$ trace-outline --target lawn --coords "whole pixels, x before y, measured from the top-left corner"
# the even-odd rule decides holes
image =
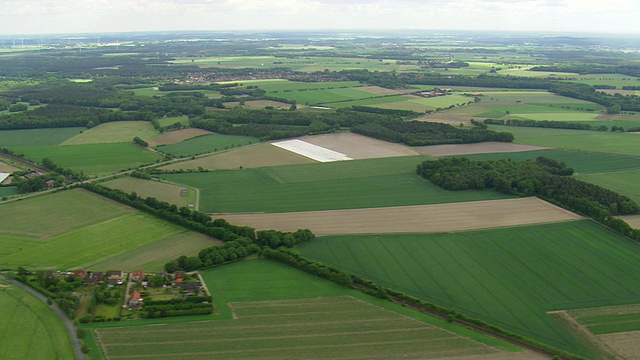
[[[175,144],[158,146],[157,150],[177,156],[189,156],[213,152],[260,142],[258,138],[242,136],[215,134],[210,134],[185,140]]]
[[[144,140],[151,138],[159,134],[153,127],[151,123],[147,121],[119,121],[117,122],[111,122],[98,125],[90,129],[85,130],[81,133],[66,141],[62,145],[96,144],[99,143],[116,143],[121,142],[128,143],[132,142],[134,137],[138,137]]]
[[[414,173],[416,165],[429,157],[423,156],[407,156],[403,157],[347,161],[327,163],[291,165],[202,173],[168,174],[160,176],[166,180],[201,189],[200,210],[207,212],[287,212],[414,205],[456,202],[507,198],[508,196],[490,191],[474,191],[452,192],[443,190]]]
[[[0,243],[8,248],[0,257],[0,267],[5,268],[16,268],[20,266],[41,269],[61,269],[84,268],[96,263],[150,244],[185,231],[185,229],[140,212],[127,214],[95,224],[90,225],[42,240],[33,240],[21,239],[16,236],[0,236]]]
[[[0,147],[10,148],[20,146],[49,146],[58,145],[80,133],[87,128],[77,127],[70,128],[39,129],[17,130],[0,130]]]
[[[557,310],[640,303],[640,279],[637,275],[637,265],[640,260],[640,244],[628,240],[589,220],[481,231],[434,234],[343,236],[324,237],[298,246],[303,255],[363,276],[384,285],[461,312],[542,342],[588,357],[594,356],[545,312]]]
[[[177,205],[179,207],[188,206],[190,202],[195,204],[196,190],[187,187],[175,185],[155,180],[147,180],[126,176],[100,183],[102,185],[110,188],[123,190],[128,193],[134,192],[142,198],[153,197],[161,201],[165,201],[169,203]],[[187,191],[186,195],[182,196],[183,189]]]
[[[163,239],[114,257],[85,267],[90,270],[103,271],[109,269],[121,269],[125,271],[141,270],[149,272],[157,272],[164,271],[164,265],[169,262],[181,256],[197,256],[199,251],[205,248],[221,244],[221,242],[202,234],[190,231],[186,231]]]
[[[9,235],[45,238],[54,236],[90,225],[100,223],[134,211],[133,209],[90,192],[80,189],[64,191],[33,197],[25,200],[0,204],[0,217],[4,220],[0,231],[0,235]]]
[[[25,291],[13,285],[0,284],[0,334],[0,358],[5,359],[74,359],[75,355],[69,335],[62,321],[54,311],[43,302]]]
[[[103,175],[141,166],[141,165],[153,163],[162,158],[160,155],[132,143],[110,143],[106,144],[91,144],[60,146],[45,146],[15,147],[11,148],[14,152],[25,154],[25,157],[36,162],[41,162],[43,158],[48,157],[57,165],[78,172],[82,172],[86,175]]]

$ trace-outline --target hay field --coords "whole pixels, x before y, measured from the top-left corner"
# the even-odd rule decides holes
[[[75,355],[69,335],[62,321],[54,311],[46,304],[32,295],[14,285],[2,285],[0,287],[0,334],[0,358],[5,359],[74,359]]]
[[[168,145],[173,144],[199,136],[211,134],[209,131],[200,129],[192,128],[186,129],[178,130],[162,134],[151,138],[147,140],[149,147],[154,147],[162,145]]]
[[[285,231],[293,231],[303,228],[309,229],[317,235],[407,233],[431,233],[492,228],[575,220],[581,217],[537,198],[520,198],[516,199],[494,200],[444,204],[415,206],[377,208],[268,214],[224,214],[213,216],[223,218],[229,222],[251,226],[259,230],[274,229]]]
[[[503,153],[524,152],[538,150],[549,149],[545,147],[512,143],[496,142],[481,142],[483,143],[463,144],[451,144],[428,146],[415,147],[415,149],[422,153],[432,156],[438,157],[443,156],[452,156],[473,154],[496,153]]]
[[[640,244],[629,240],[590,220],[580,220],[558,223],[484,230],[430,234],[389,234],[326,236],[301,244],[296,248],[305,256],[365,277],[375,282],[484,320],[522,335],[588,358],[599,358],[559,322],[546,313],[550,311],[583,307],[596,307],[640,303],[640,279],[637,265],[640,260]]]
[[[269,143],[261,143],[227,151],[182,162],[176,162],[159,168],[163,170],[177,170],[181,169],[188,170],[201,168],[211,170],[229,170],[242,168],[246,169],[259,167],[300,164],[315,163],[315,161],[305,157],[272,145]]]
[[[101,124],[89,129],[84,130],[79,134],[65,141],[60,145],[74,145],[87,144],[110,143],[116,143],[123,142],[128,143],[132,142],[134,137],[138,137],[144,140],[151,138],[159,134],[153,127],[151,123],[147,121],[118,121]]]
[[[390,157],[419,155],[419,153],[407,146],[402,144],[392,143],[349,132],[335,133],[322,135],[308,136],[297,138],[300,140],[344,154],[349,157],[355,159],[365,159]]]
[[[4,162],[0,161],[0,172],[12,173],[12,172],[20,170],[20,169],[14,166]]]
[[[147,180],[126,176],[101,183],[101,185],[111,188],[123,190],[128,193],[135,192],[139,196],[143,198],[149,197],[153,197],[161,201],[165,201],[171,204],[175,204],[179,207],[188,206],[190,202],[195,202],[195,190],[184,186],[180,186],[154,180]],[[187,196],[181,196],[182,190],[187,190]]]

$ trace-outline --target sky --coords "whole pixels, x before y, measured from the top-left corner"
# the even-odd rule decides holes
[[[393,29],[526,31],[531,32],[574,32],[639,34],[640,30],[640,1],[635,0],[267,0],[5,0],[0,0],[0,35],[25,34],[53,34],[146,31],[201,30],[387,30]]]

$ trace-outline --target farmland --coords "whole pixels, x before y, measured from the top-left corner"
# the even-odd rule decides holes
[[[250,144],[259,142],[259,139],[251,137],[215,134],[200,136],[169,145],[158,146],[157,149],[160,151],[178,156],[188,156],[224,150],[235,147],[239,147]]]
[[[0,358],[7,359],[71,359],[75,356],[69,335],[64,326],[63,322],[53,310],[43,302],[25,291],[15,286],[0,282],[0,331],[3,335],[0,339]]]
[[[135,168],[142,165],[152,163],[161,158],[159,155],[132,143],[109,143],[105,144],[91,144],[60,146],[29,146],[13,147],[12,150],[17,153],[23,153],[25,157],[39,163],[46,157],[50,158],[55,164],[61,167],[69,169],[79,173],[82,172],[87,175],[101,175],[108,174],[125,169]]]
[[[328,163],[279,166],[251,169],[220,171],[205,173],[165,174],[160,178],[173,182],[201,189],[200,211],[219,213],[236,212],[285,212],[393,206],[430,204],[507,198],[509,197],[495,192],[481,191],[452,192],[443,190],[415,174],[415,165],[427,158],[420,156],[405,156],[391,158],[356,160]]]
[[[338,267],[443,306],[452,307],[468,315],[484,319],[492,323],[540,341],[586,356],[593,356],[545,312],[570,308],[631,304],[640,302],[640,284],[634,269],[640,257],[640,246],[591,221],[583,221],[479,231],[435,234],[346,236],[325,237],[298,247],[304,255]]]
[[[416,313],[393,304],[371,298],[277,263],[256,260],[229,265],[204,272],[203,276],[212,292],[218,294],[216,300],[224,319],[192,322],[173,322],[162,325],[114,327],[101,327],[94,330],[108,360],[144,355],[159,358],[173,358],[187,354],[194,357],[214,356],[223,359],[255,358],[257,354],[264,357],[295,358],[341,358],[345,357],[388,358],[400,354],[409,358],[440,357],[451,357],[475,354],[474,359],[505,359],[509,358],[538,359],[535,355],[440,320]]]
[[[73,127],[75,128],[36,129],[20,130],[4,130],[0,131],[0,146],[5,147],[30,146],[49,146],[58,145],[71,138],[79,134],[84,128]]]
[[[161,145],[166,145],[178,143],[182,141],[201,136],[211,134],[210,132],[202,129],[188,128],[190,129],[186,129],[173,131],[159,135],[147,140],[150,147],[155,147]]]
[[[153,197],[161,201],[165,201],[169,203],[177,205],[178,207],[187,206],[191,203],[195,204],[196,198],[196,194],[194,189],[187,188],[155,180],[147,180],[131,177],[122,177],[115,179],[101,183],[101,185],[111,188],[119,189],[129,193],[134,192],[142,198]],[[187,194],[183,197],[183,190],[187,190]]]
[[[143,121],[121,121],[101,124],[84,131],[80,134],[73,137],[60,144],[63,145],[96,144],[99,143],[115,143],[122,142],[131,143],[134,137],[138,137],[145,140],[157,135],[157,132],[149,122]]]

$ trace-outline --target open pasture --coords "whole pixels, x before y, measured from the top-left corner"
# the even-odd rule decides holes
[[[163,170],[195,170],[201,168],[211,170],[225,170],[238,169],[241,167],[246,169],[251,168],[269,166],[315,163],[314,160],[274,146],[269,143],[262,143],[230,150],[186,161],[176,162],[160,167]]]
[[[0,234],[4,235],[25,236],[40,238],[46,238],[65,233],[79,228],[109,220],[134,211],[133,209],[90,192],[80,189],[62,191],[30,198],[25,200],[6,203],[0,205],[0,218],[5,219],[0,230]]]
[[[588,131],[578,130],[556,129],[534,128],[490,125],[489,129],[502,132],[511,132],[515,138],[514,142],[521,144],[526,144],[539,146],[572,149],[589,151],[633,155],[636,156],[640,155],[640,142],[637,134],[629,133],[619,133]]]
[[[49,146],[58,145],[71,138],[81,133],[86,128],[74,127],[70,128],[38,129],[14,130],[0,130],[0,147],[11,148],[21,146]]]
[[[303,255],[363,276],[384,285],[461,312],[542,342],[588,357],[595,356],[550,316],[546,312],[563,309],[631,304],[640,303],[640,279],[637,275],[637,264],[640,259],[640,244],[631,241],[590,220],[467,232],[432,234],[338,236],[324,237],[297,246]]]
[[[0,284],[0,334],[0,359],[74,359],[75,355],[69,335],[62,321],[54,311],[45,303],[15,285]]]
[[[11,173],[15,171],[19,170],[19,168],[2,161],[0,161],[0,172]],[[2,160],[1,157],[0,160]]]
[[[163,239],[97,263],[85,267],[89,270],[120,269],[126,271],[141,270],[151,272],[157,272],[164,271],[164,265],[169,262],[181,256],[197,256],[199,251],[205,248],[222,244],[222,242],[197,232],[187,231]]]
[[[182,184],[201,189],[200,211],[219,213],[238,212],[288,212],[393,206],[416,205],[509,198],[509,196],[490,191],[468,191],[454,192],[443,190],[414,173],[416,165],[427,158],[423,156],[404,156],[400,157],[269,167],[228,171],[220,171],[205,173],[171,174],[162,175],[161,178],[176,183]]]
[[[11,253],[0,255],[0,265],[4,268],[16,268],[20,266],[41,269],[63,269],[84,268],[91,265],[185,231],[185,229],[140,212],[127,214],[51,237],[45,240],[25,242],[20,247],[16,247],[17,241],[15,236],[9,240],[14,249]],[[0,237],[0,241],[6,240]]]
[[[188,125],[189,124],[189,120],[187,115],[181,115],[183,116],[169,117],[165,117],[158,119],[158,122],[161,127],[169,126],[174,124],[176,123],[180,123],[184,125]]]
[[[578,179],[601,186],[613,191],[617,192],[630,198],[637,203],[640,203],[640,189],[638,186],[640,179],[640,171],[637,167],[636,170],[623,171],[617,172],[603,172],[587,174],[578,174]]]
[[[10,196],[15,195],[19,193],[17,187],[11,186],[7,187],[0,187],[0,198],[7,196]]]
[[[195,203],[195,190],[186,187],[153,180],[148,180],[127,176],[118,178],[101,183],[101,185],[111,188],[123,190],[128,193],[134,192],[142,198],[153,197],[161,201],[165,201],[171,204],[174,204],[179,207],[188,206],[190,201]],[[182,196],[182,190],[187,190],[187,196]]]
[[[555,206],[536,198],[511,199],[428,205],[323,211],[313,211],[273,214],[225,214],[220,216],[231,223],[247,225],[260,230],[274,229],[282,231],[295,231],[299,229],[308,229],[317,235],[358,234],[415,233],[432,233],[492,228],[573,220],[580,219],[580,216]]]
[[[169,132],[159,135],[147,140],[149,147],[154,147],[162,145],[168,145],[177,143],[193,138],[205,135],[213,134],[206,130],[194,128],[188,128]]]
[[[469,355],[485,355],[487,359],[501,351],[423,322],[348,296],[268,301],[238,302],[230,303],[236,317],[232,320],[207,321],[151,326],[112,328],[102,328],[95,330],[107,359],[126,359],[141,356],[168,359],[184,356],[199,358],[234,359],[276,358],[281,359],[320,358],[362,358],[373,359],[406,358],[445,358]]]
[[[161,156],[147,149],[131,143],[108,143],[104,144],[91,144],[60,146],[39,146],[19,147],[11,148],[17,153],[24,153],[25,157],[36,162],[41,162],[43,158],[48,157],[57,165],[64,168],[73,170],[78,173],[82,172],[86,175],[103,175],[141,166],[141,165],[153,163],[157,160],[161,159]]]
[[[158,146],[156,150],[178,156],[188,156],[225,150],[229,148],[239,147],[258,142],[260,141],[258,138],[242,136],[215,134],[207,134],[209,135],[200,136],[188,139],[175,144]]]
[[[357,88],[350,87],[348,88],[332,88],[316,89],[313,85],[307,90],[300,89],[296,91],[278,93],[273,96],[282,97],[291,100],[296,100],[297,103],[303,105],[321,104],[333,107],[343,103],[355,100],[374,98],[378,96],[365,91],[362,91]]]
[[[153,127],[151,123],[147,121],[119,121],[101,124],[83,131],[79,134],[65,141],[61,145],[97,144],[102,143],[120,143],[118,142],[128,143],[132,142],[134,137],[138,137],[144,140],[151,138],[159,134]]]

